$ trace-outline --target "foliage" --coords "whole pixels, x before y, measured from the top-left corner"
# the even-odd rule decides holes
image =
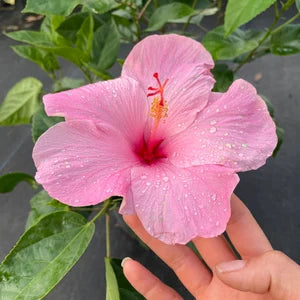
[[[225,18],[225,33],[227,37],[230,34],[236,29],[247,22],[253,19],[257,15],[264,11],[273,4],[277,0],[263,0],[265,1],[257,0],[242,0],[244,1],[236,0],[229,0],[226,7]]]
[[[146,299],[138,293],[130,284],[125,277],[121,265],[121,260],[119,259],[105,257],[106,280],[107,284],[107,291],[106,300],[141,300]]]
[[[146,36],[155,32],[165,33],[172,32],[191,36],[198,39],[203,36],[202,43],[211,53],[216,64],[212,72],[216,80],[214,91],[219,92],[226,91],[235,78],[237,71],[247,63],[263,55],[270,53],[277,55],[291,55],[300,53],[300,24],[292,24],[300,15],[300,0],[286,0],[282,2],[274,0],[229,0],[226,5],[223,0],[163,0],[159,1],[133,0],[80,0],[60,1],[28,0],[23,12],[45,15],[38,31],[21,30],[5,34],[21,44],[12,46],[13,51],[18,55],[38,65],[53,81],[52,90],[42,90],[42,84],[37,78],[27,77],[15,84],[8,92],[0,108],[0,125],[11,126],[23,124],[31,124],[32,136],[34,142],[50,127],[63,120],[63,118],[47,116],[42,103],[42,94],[67,90],[100,80],[111,79],[110,68],[116,64],[123,65],[124,57],[119,58],[120,45],[126,43],[134,44]],[[94,224],[97,219],[120,205],[120,198],[109,198],[103,205],[91,207],[73,208],[58,202],[41,189],[30,201],[31,208],[26,225],[25,232],[0,266],[0,289],[1,299],[41,299],[48,294],[78,260],[86,249],[94,233]],[[130,285],[124,277],[120,264],[120,259],[105,258],[107,289],[107,299],[144,299]],[[0,177],[0,193],[11,192],[19,182],[25,181],[35,188],[39,187],[33,177],[23,173],[10,173]],[[273,23],[266,29],[253,30],[240,27],[252,20],[273,4],[275,14]],[[82,72],[82,78],[73,78],[65,77],[60,65],[61,58],[73,64]],[[277,123],[278,144],[273,156],[278,152],[283,139],[283,130]],[[217,26],[209,30],[204,27],[202,21],[209,16]],[[286,11],[291,8],[298,11],[292,18],[282,21]],[[274,109],[270,101],[263,97],[273,119]],[[86,220],[94,210],[97,214],[90,221]]]
[[[29,124],[31,120],[32,115],[35,113],[39,106],[39,99],[41,92],[42,87],[42,83],[38,80],[32,77],[28,77],[23,79],[13,86],[9,91],[0,107],[0,125],[10,125]]]
[[[31,175],[24,173],[16,172],[18,173],[9,173],[4,175],[0,177],[0,193],[6,193],[10,192],[14,189],[17,184],[23,181],[26,182],[34,188],[38,188],[36,187],[38,186],[35,180]]]

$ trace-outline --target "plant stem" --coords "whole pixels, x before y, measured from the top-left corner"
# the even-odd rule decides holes
[[[109,213],[106,213],[106,217],[105,221],[106,227],[106,257],[110,258],[110,217]]]
[[[234,73],[235,73],[251,59],[257,50],[270,35],[273,34],[273,30],[279,20],[283,14],[291,5],[294,1],[295,0],[288,0],[283,6],[281,10],[278,14],[275,14],[274,20],[269,28],[266,33],[258,43],[258,44],[245,58],[237,67],[233,72]]]
[[[194,15],[195,14],[193,14],[189,16],[186,22],[183,27],[182,31],[185,32],[191,20]],[[195,8],[197,4],[198,0],[194,0],[192,4],[192,9],[196,9]]]
[[[89,222],[89,223],[93,223],[99,218],[108,212],[110,208],[111,200],[109,197],[107,200],[106,199],[102,208]]]
[[[132,0],[130,2],[129,9],[130,7],[130,13],[132,17],[134,24],[136,28],[136,33],[138,41],[142,40],[141,39],[141,31],[139,23],[139,17],[138,19],[137,14],[134,8],[133,9],[133,5]]]
[[[147,8],[150,4],[152,0],[148,0],[145,4],[138,16],[137,19],[138,20],[140,20]]]
[[[209,31],[207,28],[200,24],[196,25],[203,31],[206,33]]]
[[[271,35],[272,35],[280,31],[282,28],[291,23],[299,17],[300,17],[300,11],[290,19],[281,25],[277,27],[277,28],[272,31]]]
[[[274,3],[274,9],[275,17],[278,17],[279,15],[279,13],[277,1]]]
[[[82,71],[89,83],[93,83],[93,81],[89,72],[90,71],[85,70],[83,67],[79,67],[81,71]]]
[[[82,207],[84,208],[80,207],[72,207],[71,210],[74,211],[99,211],[99,206],[97,209],[96,207],[92,208],[86,208]]]
[[[221,24],[222,22],[222,16],[223,18],[222,10],[222,0],[217,0],[217,6],[218,10],[217,19],[217,26]]]

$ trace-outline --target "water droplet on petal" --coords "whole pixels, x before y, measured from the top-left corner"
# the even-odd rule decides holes
[[[211,127],[209,131],[211,133],[215,133],[217,129],[215,128],[217,127]]]
[[[218,122],[216,120],[212,120],[210,123],[212,125],[214,125]]]
[[[231,144],[228,143],[224,145],[227,146],[225,147],[231,148]]]
[[[169,179],[166,175],[164,178],[163,176],[163,181],[166,182],[168,182]]]

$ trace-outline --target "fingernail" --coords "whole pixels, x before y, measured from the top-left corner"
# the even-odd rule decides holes
[[[237,271],[241,269],[245,266],[246,262],[245,260],[233,260],[235,261],[224,262],[217,265],[216,268],[219,273],[225,273],[235,271]]]
[[[129,257],[126,257],[122,260],[121,265],[123,269],[124,267],[124,266],[126,262],[126,261],[131,260],[133,260]]]

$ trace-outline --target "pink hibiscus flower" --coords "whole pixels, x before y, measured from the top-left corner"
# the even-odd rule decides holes
[[[236,172],[259,168],[271,156],[277,142],[274,124],[262,99],[258,96],[254,87],[244,80],[236,80],[226,93],[212,93],[214,80],[210,72],[214,65],[212,58],[200,43],[185,37],[172,34],[160,36],[154,35],[146,38],[134,47],[124,64],[121,78],[88,85],[72,90],[44,96],[45,109],[49,116],[64,116],[66,121],[55,125],[40,137],[33,150],[33,156],[37,169],[36,179],[48,192],[51,196],[68,205],[77,206],[94,205],[113,195],[124,196],[120,212],[124,214],[137,214],[147,231],[153,236],[169,244],[178,243],[185,244],[196,236],[213,237],[223,233],[230,216],[230,197],[239,180]]]

